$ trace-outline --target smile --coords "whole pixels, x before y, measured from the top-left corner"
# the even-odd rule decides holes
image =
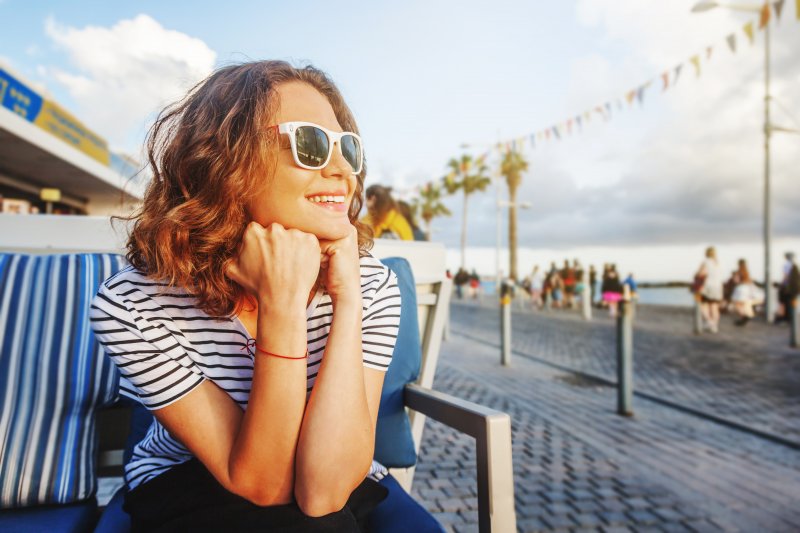
[[[341,195],[321,195],[319,196],[312,196],[306,198],[313,203],[334,204],[344,204],[345,196]]]

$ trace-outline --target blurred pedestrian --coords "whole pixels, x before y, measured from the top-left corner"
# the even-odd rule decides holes
[[[542,296],[544,284],[544,278],[537,264],[533,269],[530,279],[530,284],[531,306],[540,309],[542,308],[543,304]]]
[[[427,238],[425,234],[418,226],[411,206],[405,201],[400,200],[396,202],[399,211],[410,225],[413,235],[413,240],[418,241],[427,241]]]
[[[399,211],[396,203],[391,194],[391,188],[380,185],[373,185],[367,188],[365,196],[368,213],[362,221],[371,227],[375,238],[409,240],[414,240],[412,228],[406,219]]]
[[[627,277],[623,280],[623,286],[627,286],[630,292],[631,299],[634,300],[638,298],[638,286],[636,282],[632,273],[629,273]]]
[[[753,306],[764,299],[750,276],[745,259],[740,259],[738,263],[738,268],[734,276],[736,283],[734,290],[731,296],[731,301],[735,312],[739,319],[734,322],[738,326],[745,326],[754,316],[754,311]]]
[[[793,320],[795,310],[794,303],[800,293],[800,271],[795,261],[795,255],[792,251],[785,254],[786,261],[783,271],[783,278],[779,287],[779,297],[780,307],[778,315],[776,317],[776,323],[783,321],[789,321]]]
[[[602,296],[603,300],[608,306],[610,316],[613,318],[617,316],[618,304],[622,299],[623,291],[623,287],[616,269],[616,265],[610,263],[603,283],[602,292]]]
[[[702,283],[699,290],[701,305],[701,311],[705,325],[704,329],[712,333],[718,333],[720,311],[719,307],[723,297],[723,275],[717,259],[716,251],[714,247],[707,247],[705,257],[698,270],[696,276],[696,282],[698,285]]]
[[[594,305],[596,301],[597,287],[597,272],[593,264],[589,268],[589,275],[590,297],[590,304]]]
[[[463,288],[469,281],[469,275],[464,268],[459,268],[454,278],[454,284],[456,288],[456,294],[458,299],[463,299]]]
[[[480,278],[475,269],[473,269],[469,276],[469,293],[472,298],[477,299],[480,295],[481,291]]]

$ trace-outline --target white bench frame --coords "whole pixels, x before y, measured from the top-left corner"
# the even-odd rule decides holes
[[[422,362],[418,382],[406,386],[404,400],[409,413],[415,449],[419,452],[426,417],[430,417],[476,439],[479,527],[480,532],[516,532],[510,417],[505,413],[432,390],[434,378],[446,322],[452,284],[445,276],[445,251],[442,244],[377,240],[371,253],[379,258],[398,256],[408,259],[414,273],[417,291],[419,321],[422,345]],[[58,253],[124,253],[126,226],[120,223],[113,229],[107,217],[92,217],[37,215],[0,215],[0,251],[41,254]],[[410,492],[414,474],[414,467],[391,470],[406,491]],[[110,452],[115,462],[121,460],[121,453]]]

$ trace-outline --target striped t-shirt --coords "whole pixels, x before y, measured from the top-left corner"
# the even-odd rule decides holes
[[[252,348],[254,342],[239,319],[211,317],[196,306],[196,299],[184,290],[149,278],[132,267],[127,267],[104,282],[92,304],[90,316],[96,336],[122,374],[121,394],[140,402],[151,411],[162,408],[180,399],[205,380],[211,380],[231,397],[242,409],[246,408],[252,383],[254,356]],[[360,262],[363,309],[362,322],[362,346],[364,367],[387,371],[392,356],[400,321],[400,295],[396,276],[387,267],[368,254]],[[154,421],[143,440],[134,448],[132,458],[125,467],[125,478],[130,490],[194,457],[190,451],[172,436],[158,421]],[[307,371],[307,394],[311,391],[319,370],[332,320],[333,310],[330,296],[323,290],[318,290],[306,310],[308,354]],[[385,468],[374,461],[369,475],[380,478],[385,473]]]

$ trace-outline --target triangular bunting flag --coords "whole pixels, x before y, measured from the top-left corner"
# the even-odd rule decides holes
[[[673,83],[672,81],[673,86],[677,84],[679,78],[682,70],[683,64],[678,64],[674,69],[674,74]]]
[[[553,126],[552,129],[553,133],[557,139],[560,139],[560,134],[557,126]]]
[[[698,55],[695,55],[690,58],[691,62],[695,68],[696,72],[696,74],[699,78],[701,72],[700,65],[700,59]]]
[[[573,121],[572,119],[568,119],[566,123],[566,125],[567,133],[571,135],[572,131],[572,125]]]
[[[775,12],[776,17],[779,21],[781,16],[785,0],[779,0],[775,2],[774,1],[773,5]]]
[[[546,129],[548,130],[545,130],[545,137],[548,141],[550,138],[550,129]]]
[[[769,23],[771,12],[769,4],[765,3],[762,8],[760,13],[759,24],[759,29],[762,29]]]
[[[611,111],[611,104],[610,102],[606,102],[605,107],[607,113],[610,119]]]
[[[626,94],[626,98],[628,102],[628,104],[632,104],[633,100],[636,96],[637,91],[638,90],[635,89],[631,90]]]
[[[732,33],[728,35],[726,39],[729,47],[732,53],[736,53],[736,37],[735,33]]]
[[[669,72],[665,71],[661,76],[663,83],[662,91],[665,91],[669,86]]]
[[[580,129],[582,129],[582,119],[579,115],[575,117],[575,121]]]
[[[708,46],[706,49],[706,58],[708,61],[711,57],[713,52],[713,46]]]
[[[751,44],[754,44],[754,37],[753,22],[749,22],[743,26],[743,30],[744,32],[747,36]],[[800,0],[797,1],[800,2]]]

